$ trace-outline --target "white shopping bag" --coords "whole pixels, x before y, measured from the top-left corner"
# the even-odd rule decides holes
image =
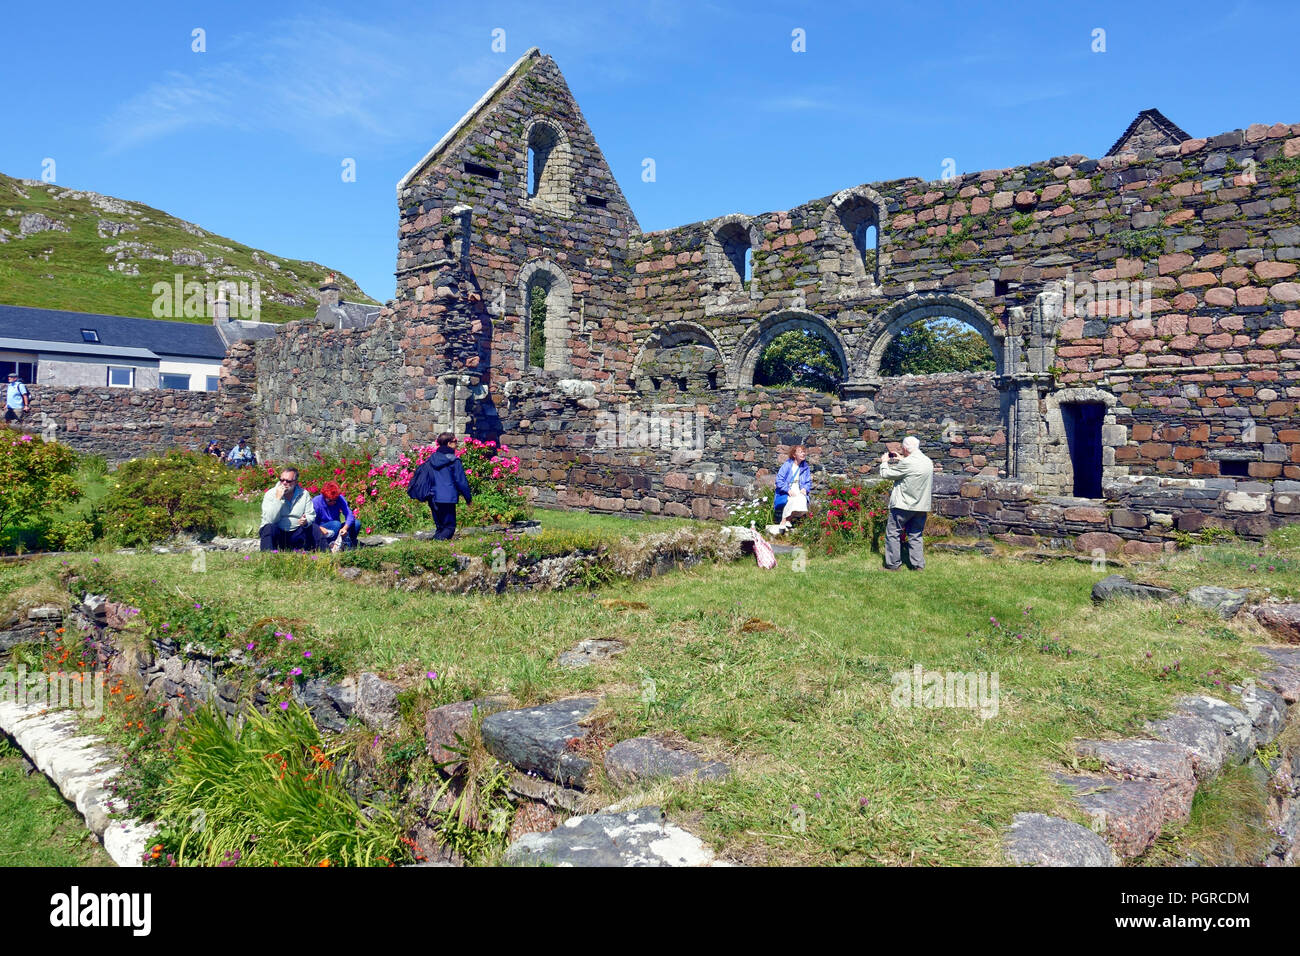
[[[776,557],[773,549],[757,531],[753,523],[751,523],[751,530],[753,534],[754,551],[758,567],[765,569],[772,569],[776,567]]]

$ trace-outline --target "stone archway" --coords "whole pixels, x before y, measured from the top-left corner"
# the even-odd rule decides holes
[[[531,290],[539,285],[546,290],[545,351],[542,368],[547,371],[565,371],[569,363],[569,328],[573,299],[573,288],[562,268],[549,260],[531,260],[521,268],[517,281],[520,305],[519,309],[522,353],[520,357],[520,369],[528,369],[531,322]]]
[[[652,363],[652,358],[657,353],[686,346],[697,346],[712,351],[716,357],[716,372],[711,375],[707,370],[701,370],[702,374],[709,377],[708,388],[712,390],[722,386],[732,378],[723,350],[712,333],[702,325],[687,321],[674,321],[650,333],[634,358],[628,378],[630,385],[637,387],[638,379],[642,378],[645,366]]]
[[[877,316],[862,333],[854,353],[850,374],[854,380],[879,380],[881,360],[888,345],[903,330],[917,322],[932,318],[950,318],[966,323],[980,333],[992,350],[997,374],[1004,375],[1006,332],[972,300],[964,296],[950,293],[916,293],[897,302]]]
[[[752,386],[756,366],[764,349],[771,340],[784,332],[801,329],[818,335],[827,341],[839,365],[841,384],[846,379],[849,369],[846,350],[839,335],[822,316],[805,310],[787,309],[768,316],[749,328],[741,337],[737,345],[731,366],[728,370],[728,384],[735,388]]]

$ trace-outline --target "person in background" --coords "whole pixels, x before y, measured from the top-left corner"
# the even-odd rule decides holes
[[[7,425],[12,421],[20,424],[30,409],[30,393],[16,371],[8,373],[8,380],[4,418]]]
[[[241,438],[230,450],[226,457],[227,464],[232,468],[251,467],[255,464],[255,458],[251,449],[247,444],[247,438]]]
[[[436,451],[420,466],[412,477],[408,491],[412,498],[428,501],[435,524],[435,540],[449,540],[454,536],[456,524],[456,504],[463,495],[467,506],[472,503],[472,494],[463,466],[455,452],[456,438],[450,431],[438,435]]]
[[[312,543],[310,525],[314,522],[316,515],[310,495],[298,484],[298,469],[290,466],[282,469],[278,483],[265,493],[261,507],[260,547],[261,551],[280,550],[310,550]]]
[[[801,445],[795,445],[790,449],[788,458],[781,466],[775,478],[774,523],[781,524],[783,520],[783,512],[793,489],[797,488],[804,495],[805,505],[811,493],[811,478],[810,467],[806,460],[806,449]]]
[[[220,447],[218,441],[214,439],[209,442],[205,450],[205,454],[220,459],[224,457],[224,453]]]
[[[356,547],[357,531],[357,520],[339,486],[335,481],[327,481],[312,501],[316,519],[311,526],[317,550],[337,550]]]
[[[906,534],[908,546],[908,563],[912,571],[924,570],[924,558],[922,533],[930,506],[934,471],[934,462],[919,451],[919,440],[912,435],[903,439],[901,456],[891,450],[882,455],[880,473],[882,477],[896,480],[889,501],[889,512],[885,535],[885,568],[888,572],[901,570],[901,535]]]

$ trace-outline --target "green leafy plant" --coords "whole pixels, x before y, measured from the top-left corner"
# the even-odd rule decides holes
[[[1116,233],[1113,238],[1123,251],[1136,258],[1147,259],[1160,255],[1164,250],[1165,241],[1158,228],[1139,230],[1127,230]]]
[[[397,820],[384,806],[361,807],[343,787],[348,775],[338,749],[325,748],[308,712],[294,706],[267,714],[249,713],[241,728],[210,707],[192,713],[180,731],[177,756],[157,820],[165,836],[160,845],[171,851],[179,864],[262,866],[369,866],[393,864],[406,859]]]
[[[6,540],[20,523],[36,518],[77,498],[81,492],[73,478],[77,468],[77,455],[64,445],[45,441],[38,436],[17,433],[6,428],[0,435],[0,540]]]
[[[211,536],[219,530],[232,511],[226,484],[229,479],[228,471],[215,458],[174,448],[164,456],[132,460],[121,465],[111,478],[111,487],[103,502],[103,521],[105,537],[112,543],[129,546],[163,541],[181,534]]]
[[[456,743],[445,748],[456,756],[450,761],[438,765],[441,770],[455,769],[455,773],[444,781],[431,804],[436,805],[448,793],[455,795],[451,807],[438,814],[438,838],[444,845],[474,863],[496,851],[504,849],[515,811],[507,797],[511,768],[491,755],[483,744],[479,731],[483,715],[476,710],[466,734],[456,733]]]
[[[748,527],[751,523],[761,529],[774,520],[775,490],[770,490],[766,494],[738,504],[730,506],[728,509],[729,517],[727,524]]]

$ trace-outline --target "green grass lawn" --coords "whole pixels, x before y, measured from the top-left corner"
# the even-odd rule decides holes
[[[802,574],[783,555],[776,571],[759,571],[751,558],[589,592],[445,595],[361,585],[337,577],[331,558],[211,554],[204,573],[194,573],[189,555],[102,555],[100,564],[129,586],[173,595],[178,607],[223,605],[250,622],[270,615],[303,622],[310,646],[347,666],[426,686],[427,706],[501,691],[521,705],[582,693],[603,694],[594,736],[607,743],[644,733],[668,733],[734,767],[725,784],[661,787],[629,796],[598,774],[593,791],[601,803],[630,797],[661,803],[730,858],[749,863],[987,864],[1000,862],[1001,833],[1018,811],[1041,811],[1081,819],[1049,774],[1071,763],[1073,738],[1134,736],[1145,721],[1166,714],[1182,693],[1213,693],[1233,700],[1226,686],[1263,667],[1250,645],[1266,639],[1251,620],[1226,625],[1206,612],[1163,604],[1093,606],[1089,589],[1103,573],[1077,561],[1032,561],[931,552],[925,573],[886,574],[877,555],[810,556]],[[1184,552],[1141,570],[1141,577],[1186,587],[1199,583],[1270,588],[1276,594],[1300,594],[1300,554],[1228,544],[1198,553]],[[904,708],[891,705],[891,677],[918,664],[930,671],[997,672],[1000,693],[996,715],[984,720],[972,710]],[[560,652],[587,638],[615,638],[627,644],[626,653],[582,671],[561,670],[553,663]],[[0,592],[31,585],[63,570],[58,559],[44,559],[0,570]],[[549,512],[541,516],[546,527],[659,530],[659,524]],[[608,597],[646,604],[644,610],[601,604]]]
[[[27,776],[23,771],[21,759],[9,744],[0,741],[0,819],[5,823],[0,828],[0,867],[34,866],[51,867],[111,866],[112,862],[101,846],[85,828],[79,813],[65,801],[57,789],[43,774],[37,773]]]

